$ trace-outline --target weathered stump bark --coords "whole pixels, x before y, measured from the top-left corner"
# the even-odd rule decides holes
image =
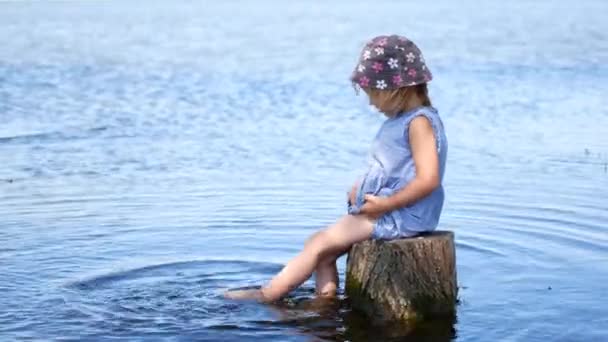
[[[348,255],[347,268],[346,292],[354,309],[363,312],[376,322],[408,321],[445,316],[454,316],[457,297],[457,288],[454,239],[453,232],[437,231],[424,236],[397,240],[388,242],[378,241],[367,241],[354,245]]]

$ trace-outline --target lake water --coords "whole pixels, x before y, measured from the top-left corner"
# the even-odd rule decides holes
[[[608,46],[607,1],[466,1],[462,2],[314,1],[36,2],[0,2],[0,336],[4,339],[85,339],[243,341],[318,341],[415,340],[444,341],[608,341]],[[362,169],[369,143],[382,120],[350,86],[348,78],[364,41],[381,33],[401,33],[418,42],[435,76],[429,91],[443,118],[451,145],[445,182],[447,196],[440,227],[456,233],[460,304],[456,321],[410,332],[372,328],[342,300],[319,309],[308,305],[313,285],[310,281],[282,304],[272,306],[224,301],[220,295],[225,288],[262,284],[299,250],[307,236],[345,213],[345,192]]]

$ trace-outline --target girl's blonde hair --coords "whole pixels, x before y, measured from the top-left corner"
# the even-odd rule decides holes
[[[432,106],[432,104],[428,94],[428,88],[426,83],[404,87],[392,90],[385,90],[362,88],[364,91],[373,101],[380,110],[390,116],[409,110],[408,106],[413,95],[414,97],[416,94],[424,106]]]

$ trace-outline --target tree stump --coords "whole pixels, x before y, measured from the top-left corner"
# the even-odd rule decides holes
[[[430,318],[454,316],[457,299],[457,285],[455,259],[454,234],[448,231],[436,231],[421,236],[390,241],[379,241],[371,240],[355,244],[349,253],[347,263],[346,292],[354,309],[364,313],[376,322],[408,322]]]

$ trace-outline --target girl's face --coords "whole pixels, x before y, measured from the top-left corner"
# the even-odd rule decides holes
[[[379,110],[379,111],[383,111],[381,107],[384,102],[385,104],[386,98],[385,100],[386,95],[382,94],[385,92],[380,92],[367,89],[364,90],[367,95],[369,100],[369,104],[373,106]]]
[[[369,104],[373,106],[380,111],[384,113],[385,108],[383,108],[383,105],[385,105],[387,98],[386,92],[372,89],[362,88],[363,90],[366,94],[368,96]]]
[[[364,92],[368,95],[370,105],[375,107],[384,114],[389,117],[393,116],[397,114],[401,111],[405,109],[406,102],[408,97],[405,91],[401,89],[397,90],[385,90],[367,89],[363,88]]]

